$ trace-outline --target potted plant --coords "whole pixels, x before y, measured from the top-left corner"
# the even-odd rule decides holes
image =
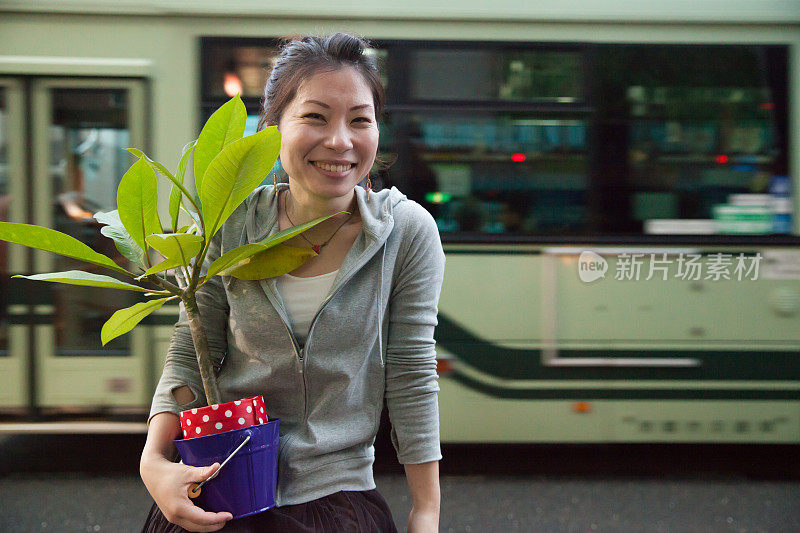
[[[137,283],[130,283],[114,277],[77,270],[21,276],[33,280],[143,292],[144,301],[115,312],[101,328],[102,345],[134,328],[141,320],[170,301],[180,299],[186,311],[208,407],[181,413],[184,439],[175,440],[185,464],[200,466],[221,462],[235,451],[236,458],[202,494],[200,502],[210,511],[228,510],[237,518],[274,507],[278,428],[279,421],[267,421],[262,397],[242,399],[223,404],[195,294],[215,274],[249,280],[269,278],[292,271],[316,254],[312,250],[283,246],[283,242],[324,221],[328,216],[284,230],[259,242],[242,245],[223,254],[202,271],[211,240],[233,212],[265,178],[280,153],[280,134],[274,126],[244,138],[246,108],[237,95],[215,111],[205,124],[197,140],[185,145],[175,174],[137,149],[126,149],[138,158],[123,176],[117,190],[117,210],[95,214],[103,235],[112,239],[119,252],[134,265],[134,273],[71,236],[46,227],[0,221],[0,240],[44,250],[104,267]],[[157,210],[157,172],[172,182],[169,204],[170,230],[165,234]],[[190,155],[194,154],[195,196],[183,185]],[[192,223],[179,228],[180,212],[187,214]],[[151,261],[150,247],[164,257],[159,263]],[[249,493],[250,485],[265,493],[255,496]],[[252,470],[248,475],[236,474],[237,467]]]

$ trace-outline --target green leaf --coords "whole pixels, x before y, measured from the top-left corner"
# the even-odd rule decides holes
[[[143,268],[145,264],[144,250],[133,240],[125,228],[121,221],[118,210],[114,210],[106,213],[98,212],[93,217],[100,223],[105,225],[100,230],[103,235],[114,240],[115,245],[122,255],[135,264]]]
[[[149,165],[155,170],[161,173],[165,176],[172,179],[172,181],[175,181],[175,176],[163,165],[155,161],[150,158],[142,151],[136,148],[125,148],[125,150],[136,156],[138,158],[144,158]]]
[[[129,331],[148,315],[159,309],[167,302],[179,296],[170,297],[138,303],[130,307],[116,311],[104,324],[101,331],[101,337],[103,346],[115,338]]]
[[[280,148],[280,135],[276,127],[269,127],[257,133],[231,143],[209,164],[200,193],[200,198],[203,209],[202,215],[205,225],[205,236],[208,243],[230,215],[263,180],[266,174],[273,166],[279,154]]]
[[[254,255],[262,252],[293,237],[330,218],[345,212],[341,212],[313,220],[306,223],[283,230],[257,243],[253,243],[237,247],[227,252],[221,256],[210,265],[205,277],[206,279],[243,261]]]
[[[148,235],[162,232],[160,224],[156,225],[157,215],[157,183],[155,173],[144,157],[140,157],[123,176],[117,191],[117,203],[120,219],[133,240],[145,251],[147,246],[145,240]]]
[[[156,208],[153,213],[154,217],[153,218],[153,223],[152,231],[154,234],[158,234],[163,232],[163,228],[161,224],[160,217],[159,218],[157,207]]]
[[[204,126],[198,138],[195,149],[194,162],[194,175],[197,194],[201,194],[205,179],[205,174],[210,164],[227,145],[242,138],[244,132],[247,113],[242,100],[238,95],[232,98],[213,113]]]
[[[33,225],[7,222],[0,222],[0,239],[9,242],[54,253],[111,269],[131,276],[133,275],[106,256],[96,252],[83,243],[68,235],[51,229]]]
[[[221,274],[245,280],[258,280],[275,277],[293,271],[311,258],[317,255],[312,249],[291,247],[281,244],[256,254],[225,271]]]
[[[60,272],[39,274],[27,276],[23,275],[16,275],[11,277],[18,278],[22,278],[39,281],[55,282],[73,285],[101,287],[142,292],[148,292],[152,290],[123,282],[111,277],[77,270],[72,270]]]
[[[172,213],[173,206],[173,202],[176,201],[178,206],[180,206],[181,195],[185,195],[188,199],[193,197],[183,185],[183,180],[188,160],[188,154],[194,146],[197,141],[192,141],[185,146],[183,155],[179,164],[179,176],[177,177],[170,172],[165,166],[147,157],[141,150],[134,148],[125,148],[125,150],[144,159],[151,168],[159,172],[169,179],[173,184],[170,196],[170,213]],[[156,224],[160,229],[161,225],[159,219]],[[175,193],[176,187],[181,194]],[[174,196],[178,200],[173,200]]]
[[[202,227],[201,218],[199,214],[192,210],[189,210],[182,206],[179,208],[184,212],[192,219],[194,223],[198,228]]]
[[[173,183],[169,199],[169,210],[171,222],[171,227],[174,234],[177,229],[179,211],[181,206],[183,193],[176,183]],[[183,184],[188,161],[193,151],[197,141],[195,140],[184,146],[181,158],[178,167],[176,175],[177,181]]]
[[[147,238],[147,243],[165,257],[165,260],[152,267],[145,272],[145,276],[180,266],[185,266],[189,265],[190,260],[198,255],[202,248],[204,240],[201,236],[189,234],[163,234],[159,235],[152,235]]]

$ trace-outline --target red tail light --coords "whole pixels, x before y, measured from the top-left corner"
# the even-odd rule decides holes
[[[437,359],[437,374],[441,375],[449,373],[453,370],[451,360],[449,359]]]

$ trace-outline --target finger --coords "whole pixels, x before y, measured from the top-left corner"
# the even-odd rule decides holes
[[[204,481],[212,476],[220,467],[220,463],[216,463],[205,467],[188,467],[186,482],[194,482],[198,483]]]
[[[188,531],[197,532],[212,532],[221,530],[225,525],[224,523],[216,525],[206,526],[196,524],[190,521],[186,521],[179,524],[182,528]]]
[[[231,513],[227,512],[208,512],[190,503],[181,509],[179,513],[182,519],[197,528],[211,528],[202,530],[206,531],[214,531],[224,526],[227,522],[233,518]]]

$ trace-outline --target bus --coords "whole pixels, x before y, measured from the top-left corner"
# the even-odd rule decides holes
[[[378,1],[363,9],[323,6],[150,2],[143,6],[95,2],[4,1],[0,13],[0,219],[56,227],[110,256],[119,255],[91,215],[114,207],[117,183],[133,160],[123,147],[143,147],[150,156],[174,168],[182,146],[195,137],[212,110],[238,92],[248,108],[248,133],[254,133],[264,84],[282,36],[343,30],[368,37],[387,86],[387,110],[381,121],[380,164],[372,181],[379,187],[395,186],[429,210],[437,222],[447,258],[436,333],[443,443],[800,443],[800,225],[797,220],[800,130],[800,10],[786,1],[728,2],[722,14],[710,0],[687,4],[669,0],[631,10],[618,0],[551,6],[464,2],[458,10]],[[0,411],[11,421],[53,421],[79,414],[102,420],[144,420],[177,315],[177,306],[166,306],[132,332],[102,347],[98,331],[112,312],[137,300],[117,291],[21,282],[10,275],[77,268],[70,259],[0,243]],[[158,185],[165,221],[169,182]]]

